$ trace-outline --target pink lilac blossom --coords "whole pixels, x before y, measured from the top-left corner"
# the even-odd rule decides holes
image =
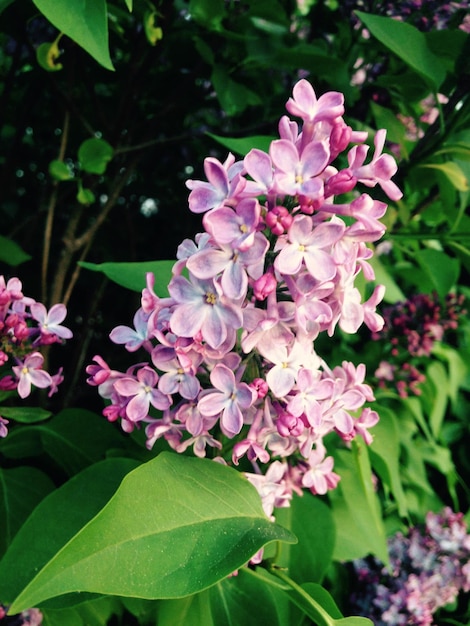
[[[4,275],[0,275],[0,391],[16,391],[21,399],[28,397],[34,387],[49,388],[49,396],[57,392],[59,384],[63,381],[62,368],[52,375],[44,369],[44,358],[41,352],[41,347],[56,343],[62,343],[72,337],[72,331],[62,324],[67,314],[66,307],[62,304],[55,304],[48,311],[44,305],[30,297],[24,295],[21,281],[16,276],[5,281]],[[0,436],[6,436],[6,420],[0,417]]]
[[[275,507],[288,505],[293,493],[307,489],[318,495],[335,488],[339,479],[323,440],[332,433],[346,445],[357,436],[369,444],[379,415],[365,404],[374,400],[372,390],[365,382],[365,366],[345,362],[331,369],[316,351],[316,338],[322,334],[333,335],[337,327],[354,334],[363,322],[374,332],[378,332],[384,321],[375,311],[383,296],[383,287],[371,287],[364,301],[355,281],[360,274],[365,284],[374,280],[369,244],[375,243],[386,232],[381,220],[387,207],[363,191],[378,186],[394,201],[402,195],[391,179],[397,168],[393,157],[384,153],[385,131],[378,131],[374,139],[375,152],[367,164],[367,133],[352,130],[343,120],[344,99],[341,93],[329,92],[318,97],[309,82],[300,79],[287,103],[287,112],[300,118],[300,124],[284,115],[278,124],[279,138],[272,141],[268,152],[254,148],[239,162],[230,154],[223,163],[210,156],[204,163],[205,180],[188,180],[190,211],[202,214],[203,232],[179,245],[166,299],[159,299],[153,291],[153,276],[148,276],[134,330],[122,325],[110,333],[113,342],[123,344],[130,353],[139,348],[146,355],[125,374],[112,370],[98,355],[87,369],[89,381],[110,404],[102,411],[109,421],[120,420],[125,432],[144,425],[149,450],[162,438],[177,452],[192,450],[196,456],[211,456],[224,463],[242,467],[251,483],[259,490],[266,515],[271,516]],[[345,151],[350,167],[338,171],[334,159]]]

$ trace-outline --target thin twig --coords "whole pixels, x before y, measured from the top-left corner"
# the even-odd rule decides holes
[[[47,278],[51,244],[53,224],[54,220],[55,208],[57,203],[59,182],[55,180],[53,183],[53,189],[50,197],[45,225],[41,280],[42,292],[42,300],[45,304],[47,300]],[[70,113],[66,110],[64,118],[63,130],[61,140],[58,156],[58,161],[63,161],[64,157],[68,138],[70,117]]]

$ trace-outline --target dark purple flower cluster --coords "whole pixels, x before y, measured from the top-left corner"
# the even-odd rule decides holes
[[[385,322],[382,332],[372,334],[373,339],[383,342],[385,356],[375,373],[380,388],[388,388],[394,386],[402,398],[411,393],[419,396],[420,390],[419,386],[426,378],[420,370],[420,358],[429,356],[435,343],[444,339],[447,332],[457,329],[461,318],[466,312],[464,305],[464,296],[449,293],[442,304],[436,294],[417,294],[404,301],[384,309],[383,314]]]
[[[455,601],[461,592],[470,591],[470,538],[462,513],[453,513],[450,508],[445,508],[440,514],[428,513],[424,527],[412,527],[406,536],[399,532],[389,540],[390,570],[372,556],[352,562],[354,574],[355,587],[351,595],[349,611],[356,615],[362,615],[372,619],[376,626],[403,626],[407,625],[430,626],[434,624],[434,615],[441,608]]]
[[[353,16],[353,11],[358,10],[386,16],[405,21],[422,31],[441,30],[448,28],[459,28],[468,32],[470,15],[470,8],[467,0],[448,2],[442,2],[442,0],[386,0],[379,2],[372,0],[347,0],[341,3],[340,10],[343,15]]]

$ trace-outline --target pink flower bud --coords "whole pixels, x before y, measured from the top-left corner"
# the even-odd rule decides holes
[[[277,285],[277,281],[272,272],[267,272],[258,279],[253,283],[253,289],[254,295],[256,299],[261,301],[266,299],[269,295],[275,291]]]
[[[260,378],[256,378],[248,385],[257,395],[257,399],[263,399],[267,395],[269,388],[267,383],[264,379]]]
[[[285,437],[291,436],[298,437],[303,433],[305,425],[300,417],[296,417],[288,413],[282,413],[279,417],[276,424],[279,434]]]
[[[272,210],[267,213],[265,219],[266,225],[270,228],[273,233],[278,236],[282,234],[287,231],[291,224],[293,219],[287,209],[283,206],[275,206]]]

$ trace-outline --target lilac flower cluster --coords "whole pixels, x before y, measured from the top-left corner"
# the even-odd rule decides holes
[[[353,561],[355,589],[350,599],[350,609],[354,614],[369,617],[376,626],[402,626],[406,625],[429,626],[434,624],[434,614],[441,608],[454,602],[460,593],[470,591],[470,537],[462,513],[453,513],[450,508],[445,508],[440,514],[428,513],[424,527],[412,527],[406,536],[399,532],[389,540],[390,570],[373,557]]]
[[[41,626],[43,617],[41,612],[35,608],[27,610],[15,615],[7,616],[6,611],[7,607],[0,605],[0,626]]]
[[[126,433],[144,424],[149,450],[162,437],[179,453],[192,446],[195,455],[204,457],[208,447],[237,466],[244,457],[254,470],[247,475],[260,492],[267,515],[271,515],[274,506],[287,506],[293,491],[307,488],[320,495],[335,487],[339,479],[323,442],[327,433],[336,432],[347,443],[359,434],[369,444],[372,438],[368,429],[378,421],[377,413],[362,406],[375,398],[365,381],[365,366],[345,362],[331,369],[315,351],[314,343],[320,332],[332,336],[337,325],[346,332],[354,334],[363,322],[374,332],[381,330],[384,321],[374,310],[384,294],[380,285],[364,303],[353,281],[362,270],[366,281],[375,279],[368,260],[373,253],[366,243],[378,240],[386,229],[380,221],[386,210],[386,204],[354,191],[359,182],[368,187],[380,186],[391,199],[398,200],[402,194],[391,179],[397,168],[392,156],[382,153],[386,131],[379,130],[374,139],[375,151],[368,163],[367,133],[354,131],[343,121],[344,106],[342,93],[328,92],[318,98],[309,82],[303,79],[296,84],[286,106],[289,113],[302,119],[302,127],[284,115],[279,122],[280,139],[272,141],[268,154],[254,148],[239,162],[230,154],[223,164],[213,157],[205,158],[204,167],[207,181],[188,180],[190,210],[203,216],[204,232],[180,244],[166,298],[158,298],[153,289],[153,275],[149,275],[134,322],[135,329],[120,325],[110,333],[111,340],[133,352],[143,347],[148,357],[122,373],[111,369],[99,355],[87,369],[89,381],[109,403],[102,413],[111,421],[119,420]],[[348,167],[338,170],[332,162],[353,143],[347,154]],[[162,412],[161,418],[152,415],[152,407]]]
[[[33,386],[40,388],[49,388],[49,396],[56,392],[58,385],[63,381],[62,368],[55,374],[51,375],[43,369],[44,358],[40,351],[40,348],[72,337],[72,332],[60,323],[66,318],[66,307],[62,304],[56,304],[48,311],[43,304],[23,295],[21,281],[14,277],[5,282],[4,276],[0,275],[0,391],[16,391],[22,400],[29,396]],[[0,437],[6,437],[8,420],[0,416]]]
[[[388,358],[383,359],[375,373],[380,388],[395,387],[401,397],[406,397],[410,394],[420,395],[420,384],[425,381],[425,376],[420,370],[420,358],[429,356],[435,343],[443,340],[446,333],[457,329],[461,318],[468,311],[464,308],[465,300],[463,295],[448,294],[442,304],[438,295],[434,294],[415,294],[407,300],[385,308],[383,314],[385,323],[382,332],[372,334],[373,339],[380,341],[389,354]],[[416,363],[410,363],[413,358]]]

